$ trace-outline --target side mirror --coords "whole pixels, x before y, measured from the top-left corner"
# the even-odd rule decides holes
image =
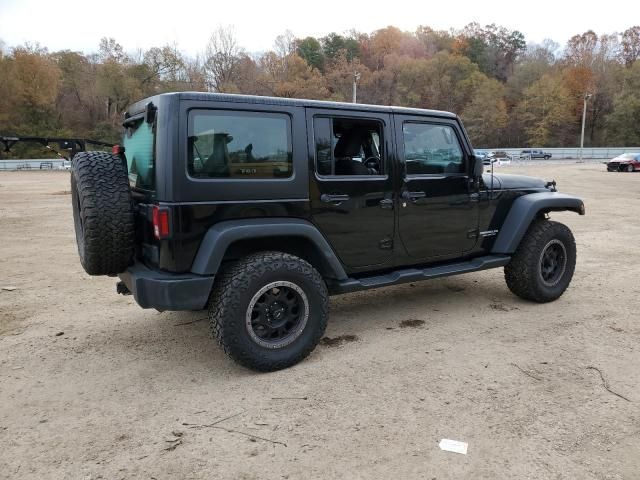
[[[483,160],[479,157],[475,155],[471,155],[472,176],[475,178],[478,178],[482,176],[484,169]]]

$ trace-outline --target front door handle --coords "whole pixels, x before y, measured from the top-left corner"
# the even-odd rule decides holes
[[[420,198],[425,198],[427,194],[423,191],[407,191],[405,190],[402,194],[402,198],[405,200],[409,200],[413,202],[417,201]]]
[[[321,202],[328,203],[339,204],[350,199],[350,196],[346,194],[322,194],[320,198]]]

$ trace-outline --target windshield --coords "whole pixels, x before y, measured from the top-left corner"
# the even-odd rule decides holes
[[[146,190],[153,190],[155,186],[155,126],[142,120],[126,125],[123,142],[129,175],[130,186],[134,188],[138,188]]]

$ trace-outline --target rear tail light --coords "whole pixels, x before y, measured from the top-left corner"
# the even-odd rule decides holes
[[[116,155],[120,155],[124,153],[125,149],[125,148],[117,144],[112,146],[112,154]]]
[[[165,207],[154,205],[152,212],[152,221],[153,225],[154,237],[159,240],[170,237],[170,228],[169,209]]]

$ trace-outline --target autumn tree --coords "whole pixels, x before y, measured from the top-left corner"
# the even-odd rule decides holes
[[[324,74],[329,95],[328,99],[335,101],[348,102],[352,100],[352,93],[354,74],[358,73],[360,77],[358,81],[358,101],[361,103],[375,103],[371,92],[371,85],[372,75],[368,68],[362,64],[358,58],[351,60],[348,59],[347,52],[343,50],[340,55],[327,64]]]
[[[513,71],[506,82],[507,92],[507,96],[510,103],[514,105],[519,101],[523,91],[540,79],[543,75],[551,72],[556,61],[556,54],[560,45],[548,39],[539,44],[532,44],[528,45],[526,50],[521,56],[519,60],[514,66]]]
[[[417,27],[415,34],[416,39],[421,42],[424,46],[425,57],[429,58],[441,51],[453,52],[454,39],[450,32],[440,30],[437,31],[426,25],[421,25]]]
[[[592,30],[571,37],[567,43],[565,51],[565,58],[567,62],[573,65],[582,65],[586,67],[591,67],[595,60],[598,43],[598,35]]]
[[[421,107],[440,109],[461,113],[473,95],[473,90],[483,78],[477,65],[471,62],[468,58],[443,52],[439,52],[425,64],[425,80],[423,88],[423,100]]]
[[[636,60],[625,72],[622,88],[615,96],[613,110],[608,116],[606,120],[607,137],[609,145],[636,146],[640,145],[640,98],[638,94],[640,91],[640,60]]]
[[[13,134],[15,126],[11,127],[12,114],[16,113],[17,96],[17,92],[19,88],[16,77],[14,73],[14,60],[12,56],[4,54],[3,49],[0,49],[0,92],[3,92],[0,96],[0,132],[4,132]]]
[[[274,95],[279,96],[293,98],[326,99],[329,94],[325,79],[319,71],[309,65],[300,57],[296,53],[286,57],[287,71],[285,79],[274,88]]]
[[[127,59],[127,55],[126,55],[122,46],[113,38],[102,37],[104,38],[101,38],[98,50],[98,59],[103,63],[108,61],[112,61],[120,63],[124,63]]]
[[[185,60],[175,45],[166,45],[163,47],[153,47],[145,52],[143,58],[143,63],[148,71],[148,76],[142,79],[143,83],[155,84],[157,92],[159,87],[158,83],[163,85],[160,89],[177,90],[182,83],[184,83],[186,78],[184,74],[185,68]]]
[[[503,141],[502,134],[508,122],[507,106],[505,100],[505,86],[496,80],[487,78],[480,81],[474,89],[473,96],[461,115],[469,135],[477,146],[487,147],[500,145]]]
[[[55,102],[56,110],[60,116],[65,127],[77,135],[86,135],[91,127],[97,123],[101,107],[96,88],[95,80],[97,67],[89,61],[87,57],[78,52],[66,50],[53,53],[52,58],[56,63],[61,73],[61,77],[58,94]]]
[[[548,146],[562,140],[567,141],[566,134],[566,127],[572,118],[570,94],[560,77],[546,74],[524,91],[523,97],[516,110],[518,121],[522,123],[527,136],[526,143],[531,146]]]
[[[506,81],[512,70],[514,64],[520,55],[525,51],[526,43],[523,34],[516,30],[511,31],[503,27],[492,24],[482,27],[476,23],[470,23],[459,34],[454,45],[454,51],[466,56],[479,67],[482,72],[501,81]]]
[[[588,103],[586,123],[587,127],[587,143],[592,145],[602,140],[597,137],[604,132],[605,117],[613,110],[613,98],[619,85],[622,67],[619,62],[620,54],[620,44],[617,35],[598,35],[591,30],[574,36],[568,41],[563,60],[564,66],[564,74],[573,102],[570,108],[573,113],[572,125],[576,136],[582,120],[583,99],[586,94],[590,94],[591,98]]]
[[[403,34],[401,30],[392,26],[377,30],[367,37],[363,37],[361,44],[361,54],[363,63],[371,70],[381,70],[384,66],[384,60],[386,56],[392,54],[401,55],[399,48],[402,41]]]
[[[640,26],[633,26],[623,32],[621,39],[621,50],[620,54],[622,60],[627,67],[631,67],[640,57]]]
[[[33,134],[43,129],[50,129],[55,128],[56,115],[54,115],[54,107],[60,83],[61,72],[46,50],[37,46],[16,47],[13,51],[13,73],[16,89],[15,93],[17,97],[18,114],[16,119],[19,123],[21,130]]]
[[[239,45],[232,27],[220,27],[213,32],[205,49],[204,67],[207,77],[207,81],[211,90],[220,92],[232,87],[238,67],[241,61],[246,54],[243,48]]]
[[[280,58],[284,58],[294,53],[296,49],[296,39],[294,35],[290,30],[286,30],[284,33],[277,36],[274,42],[274,51]]]
[[[136,71],[135,64],[131,64],[128,57],[119,53],[124,49],[118,44],[113,45],[109,42],[109,50],[103,50],[101,42],[101,52],[98,57],[103,61],[97,65],[96,78],[96,85],[97,95],[103,102],[104,120],[106,124],[111,126],[114,131],[127,106],[139,97],[140,91],[136,87],[140,82],[130,75],[129,68],[133,66],[133,70]]]

